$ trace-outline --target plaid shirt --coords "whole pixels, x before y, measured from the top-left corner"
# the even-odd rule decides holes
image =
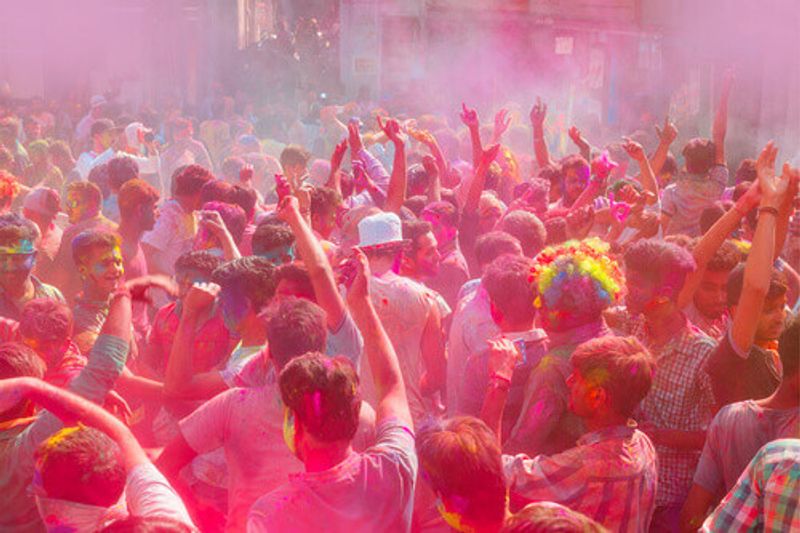
[[[761,448],[737,482],[718,507],[706,520],[701,529],[704,532],[770,531],[800,531],[800,506],[798,500],[800,493],[800,440],[796,439],[775,440]]]
[[[686,320],[685,326],[664,344],[655,345],[643,323],[634,333],[649,349],[656,360],[656,371],[650,392],[640,404],[640,420],[648,422],[659,429],[686,431],[705,431],[713,416],[714,398],[710,379],[705,370],[707,359],[716,346],[716,342]],[[656,502],[658,506],[681,505],[688,494],[701,450],[679,450],[662,445],[655,445],[659,458],[659,489]]]
[[[541,455],[531,459],[527,455],[503,456],[505,476],[511,493],[527,501],[547,501],[559,503],[594,519],[613,531],[630,532],[647,532],[654,510],[658,475],[656,453],[649,438],[631,424],[606,428],[586,434],[579,439],[577,446],[559,454],[551,456]]]

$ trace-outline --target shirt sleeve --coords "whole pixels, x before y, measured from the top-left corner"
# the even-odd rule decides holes
[[[373,156],[370,152],[363,148],[359,153],[359,157],[363,160],[367,174],[379,189],[385,194],[389,183],[390,176],[378,159]]]
[[[342,355],[348,358],[358,370],[363,349],[363,339],[349,312],[345,311],[342,321],[338,328],[334,331],[329,331],[327,341],[326,351],[327,355],[332,356]]]
[[[245,389],[233,389],[221,393],[205,403],[192,413],[179,422],[179,430],[189,446],[199,454],[208,453],[223,446],[226,436],[226,431],[230,414],[231,400],[235,394],[241,393]]]
[[[719,432],[721,423],[720,420],[726,409],[722,409],[717,415],[709,426],[703,450],[696,469],[693,482],[711,493],[716,495],[720,493],[724,487],[724,483],[720,460],[720,437]]]
[[[709,172],[709,179],[717,184],[720,188],[720,196],[723,192],[728,183],[729,177],[729,171],[727,166],[723,165],[714,165]]]
[[[733,398],[740,398],[746,394],[742,385],[744,380],[738,377],[747,374],[747,352],[742,353],[732,340],[730,330],[723,336],[718,345],[711,353],[706,364],[706,373],[709,378],[715,401],[722,406],[731,402]]]
[[[675,198],[674,196],[675,190],[673,186],[669,186],[663,190],[661,201],[661,212],[666,215],[671,217],[675,215],[677,210],[675,203]]]
[[[396,419],[388,419],[380,423],[376,431],[376,444],[364,452],[368,454],[387,454],[393,457],[403,468],[411,480],[417,477],[418,461],[415,446],[415,437],[412,429],[401,424]]]
[[[759,469],[763,452],[763,448],[756,455],[734,486],[719,505],[705,521],[700,531],[705,532],[746,532],[763,530],[763,512],[760,492],[755,473]]]
[[[172,242],[173,238],[177,233],[176,228],[176,214],[171,207],[165,206],[167,208],[162,211],[156,221],[154,229],[144,234],[141,241],[161,251],[166,251]]]
[[[187,525],[192,528],[196,529],[184,504],[181,499],[166,479],[152,463],[147,462],[134,467],[128,475],[126,486],[126,497],[130,515],[138,517],[160,517],[169,518]]]
[[[523,454],[514,456],[504,455],[503,460],[504,471],[507,485],[511,492],[528,501],[574,502],[585,489],[585,478],[580,454],[568,451],[551,457],[540,455],[532,459]]]

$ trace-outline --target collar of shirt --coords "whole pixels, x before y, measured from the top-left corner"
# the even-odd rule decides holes
[[[626,425],[611,426],[604,428],[585,434],[578,439],[577,444],[579,446],[585,446],[594,444],[606,440],[620,438],[628,438],[633,434],[637,427],[636,421],[629,420]]]

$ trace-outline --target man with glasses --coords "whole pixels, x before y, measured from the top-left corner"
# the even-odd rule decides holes
[[[35,298],[49,298],[63,302],[64,298],[57,288],[41,282],[31,273],[35,263],[36,255],[34,244],[39,235],[38,231],[34,223],[16,214],[2,214],[0,218],[0,316],[15,320],[19,320],[22,308],[25,303]]]

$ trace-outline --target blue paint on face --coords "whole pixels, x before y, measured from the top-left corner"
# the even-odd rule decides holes
[[[220,294],[220,302],[223,321],[227,329],[231,332],[238,332],[242,322],[247,314],[249,307],[249,300],[243,295],[239,294],[235,291],[223,289]]]

